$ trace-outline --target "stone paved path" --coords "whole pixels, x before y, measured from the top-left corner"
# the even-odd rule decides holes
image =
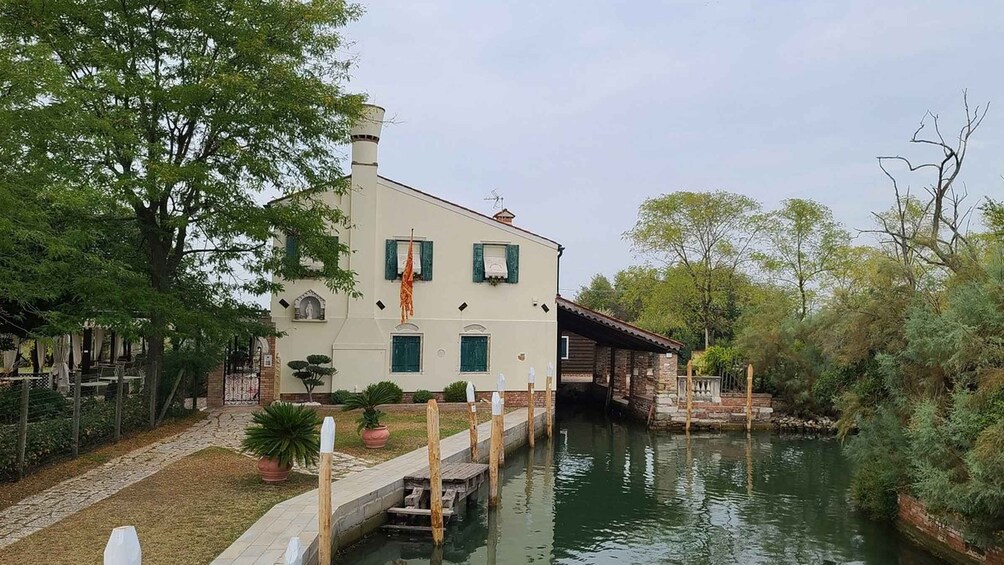
[[[238,449],[246,427],[251,418],[251,410],[228,410],[212,411],[208,418],[179,434],[125,454],[83,474],[72,478],[0,511],[0,549],[108,497],[156,472],[181,458],[211,446]],[[372,462],[341,453],[335,452],[332,464],[332,477],[336,480],[371,466]],[[316,468],[296,470],[317,474]]]

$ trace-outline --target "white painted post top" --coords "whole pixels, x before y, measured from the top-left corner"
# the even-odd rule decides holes
[[[333,453],[335,438],[335,423],[332,416],[325,417],[321,427],[320,438],[320,453]]]
[[[141,549],[137,533],[134,526],[123,526],[121,527],[116,527],[111,533],[105,548],[103,558],[104,565],[141,565],[142,557]]]
[[[529,368],[528,377],[528,383],[530,384],[534,384],[535,382],[535,369],[532,367]]]
[[[502,406],[501,397],[497,391],[492,393],[492,415],[497,416],[502,414]]]
[[[497,384],[497,391],[502,392],[506,391],[505,390],[505,377],[503,373],[499,373]]]
[[[547,376],[549,377],[553,377],[554,375],[554,367],[553,363],[549,362],[547,368]]]
[[[303,565],[303,549],[299,537],[295,537],[291,537],[286,549],[284,556],[284,565]]]
[[[468,381],[466,389],[466,398],[468,403],[475,403],[475,388],[472,382]]]

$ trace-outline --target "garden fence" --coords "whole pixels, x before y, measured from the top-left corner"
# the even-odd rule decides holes
[[[116,441],[125,433],[149,427],[151,422],[150,402],[145,396],[137,393],[142,377],[136,376],[126,377],[119,367],[114,378],[102,380],[90,380],[78,373],[70,376],[70,390],[65,395],[48,387],[48,378],[45,386],[37,386],[42,379],[21,378],[9,380],[0,386],[0,481],[16,480],[23,477],[30,469],[57,459],[76,456],[80,453],[107,442]]]

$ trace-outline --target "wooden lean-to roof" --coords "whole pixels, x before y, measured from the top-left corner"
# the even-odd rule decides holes
[[[558,309],[557,317],[560,330],[567,330],[590,339],[601,345],[623,349],[661,353],[678,352],[683,347],[682,343],[652,332],[639,328],[628,323],[590,309],[558,296],[556,302]]]

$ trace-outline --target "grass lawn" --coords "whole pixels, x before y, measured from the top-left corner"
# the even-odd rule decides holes
[[[424,405],[390,405],[381,408],[387,415],[381,420],[391,430],[390,439],[383,449],[375,450],[366,448],[356,430],[359,411],[344,412],[343,410],[321,406],[317,410],[321,416],[333,416],[336,421],[336,450],[374,462],[385,461],[427,445],[426,412]],[[440,414],[440,435],[444,438],[468,429],[468,414],[466,406],[446,407],[441,405]],[[490,421],[490,406],[479,406],[478,414],[479,422]]]
[[[65,480],[84,473],[103,464],[111,459],[179,433],[206,417],[206,412],[200,412],[178,419],[170,420],[155,430],[137,432],[124,437],[117,443],[111,443],[81,454],[78,458],[65,460],[39,468],[20,481],[13,483],[3,483],[0,487],[0,511],[23,499],[43,491]]]
[[[142,548],[144,565],[189,563],[193,564],[208,563],[276,503],[316,487],[316,477],[292,473],[286,485],[268,486],[261,482],[253,459],[223,448],[209,448],[189,456],[97,503],[0,551],[0,564],[22,565],[37,562],[44,554],[44,562],[50,565],[65,564],[99,563],[112,528],[123,525],[136,525]]]

